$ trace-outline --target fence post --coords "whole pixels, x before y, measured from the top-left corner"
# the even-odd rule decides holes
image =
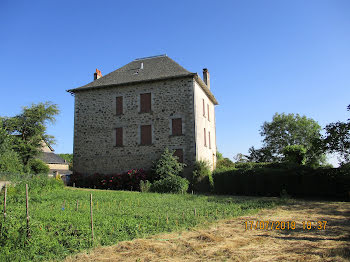
[[[90,209],[91,225],[92,241],[93,243],[94,241],[94,236],[93,221],[93,205],[92,198],[92,194],[90,194]]]
[[[4,217],[4,221],[6,221],[6,211],[7,197],[7,186],[5,183],[4,192],[4,209],[3,213]]]
[[[28,239],[30,237],[30,233],[29,220],[30,220],[29,213],[29,203],[28,188],[28,184],[26,184],[26,212],[27,228],[27,235]]]

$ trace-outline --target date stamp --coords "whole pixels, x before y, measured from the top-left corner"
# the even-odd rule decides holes
[[[246,221],[244,222],[245,226],[245,230],[295,230],[299,228],[303,230],[324,230],[326,229],[327,221],[303,221],[299,222],[293,221],[272,221],[268,220],[266,221],[262,221],[256,220],[258,221]]]

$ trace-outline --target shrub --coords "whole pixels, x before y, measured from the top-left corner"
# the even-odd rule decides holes
[[[181,173],[185,165],[177,161],[177,157],[173,156],[174,151],[170,151],[166,148],[162,155],[161,155],[160,159],[155,162],[154,163],[152,169],[152,179],[154,180],[158,180],[163,179],[169,176],[178,175]]]
[[[76,172],[71,176],[70,185],[73,185],[73,183],[78,187],[84,187],[104,189],[121,190],[133,190],[140,191],[140,181],[144,181],[149,180],[148,174],[142,169],[133,169],[126,172],[118,174],[113,174],[105,175],[97,173],[89,176],[85,176],[82,174]]]
[[[194,167],[194,169],[192,173],[190,178],[190,182],[191,190],[193,190],[197,192],[208,192],[212,191],[213,187],[213,181],[211,172],[208,163],[204,161],[196,161]]]
[[[145,181],[141,180],[140,183],[140,191],[143,192],[149,192],[151,187],[151,183],[147,180]]]
[[[35,174],[48,174],[50,169],[48,165],[43,162],[42,160],[38,159],[30,159],[28,163],[28,166],[31,172],[33,172]]]
[[[152,184],[150,188],[152,192],[165,193],[179,193],[186,192],[188,188],[189,184],[188,180],[179,176],[176,176],[172,175],[160,180],[156,181]]]
[[[0,172],[18,173],[22,173],[23,169],[23,164],[17,153],[12,150],[7,150],[3,152],[0,152]]]

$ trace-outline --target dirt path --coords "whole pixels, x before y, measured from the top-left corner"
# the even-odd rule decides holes
[[[88,254],[82,254],[66,259],[66,262],[95,261],[226,261],[350,261],[350,202],[342,202],[298,201],[294,201],[289,204],[272,210],[264,210],[253,216],[246,216],[219,222],[208,228],[153,236],[147,239],[138,239],[131,241],[122,242],[114,246],[96,248]],[[296,221],[296,230],[291,230],[245,230],[245,221],[258,221]],[[320,229],[303,230],[302,221],[327,221],[326,229]]]

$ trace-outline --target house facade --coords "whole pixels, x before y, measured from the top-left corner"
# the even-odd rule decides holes
[[[97,173],[108,174],[121,172],[134,168],[149,169],[152,165],[153,161],[157,160],[166,148],[174,150],[176,156],[190,168],[196,160],[204,160],[208,162],[213,170],[216,163],[215,107],[218,103],[210,90],[209,70],[203,69],[204,81],[195,73],[189,72],[167,56],[160,56],[137,59],[103,77],[98,69],[94,75],[94,81],[84,86],[69,90],[75,97],[74,132],[74,148],[73,153],[74,171],[87,175]]]
[[[38,157],[40,159],[48,165],[50,169],[49,174],[55,174],[68,175],[72,173],[69,169],[69,163],[68,163],[62,158],[58,155],[54,153],[54,149],[47,143],[44,141],[42,141],[41,152]]]

